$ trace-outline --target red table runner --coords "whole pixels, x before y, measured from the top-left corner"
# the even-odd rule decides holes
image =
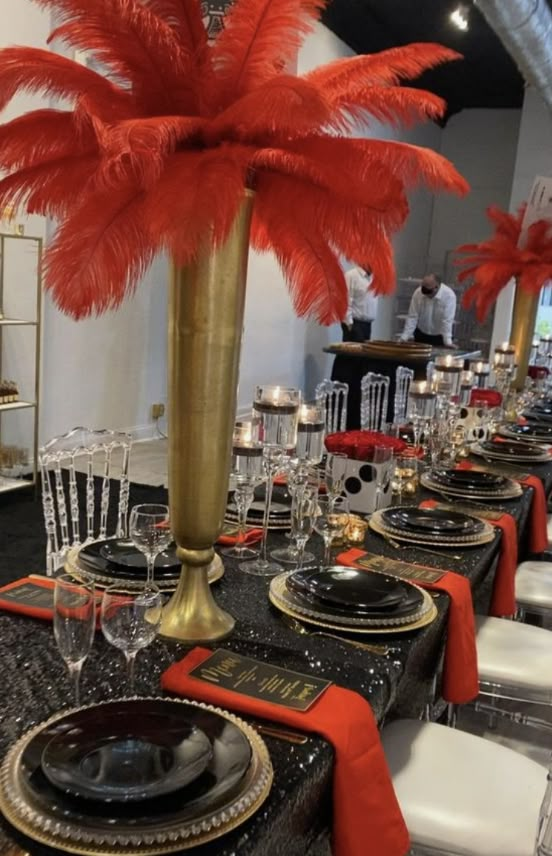
[[[435,583],[415,582],[423,589],[445,592],[450,597],[450,604],[444,662],[442,694],[445,700],[457,704],[467,703],[477,697],[479,688],[475,631],[474,611],[470,584],[467,578],[449,571],[444,571],[443,577]],[[337,556],[337,561],[341,564],[366,570],[356,563],[366,554],[363,550],[353,548]]]
[[[333,786],[333,853],[337,856],[405,856],[409,849],[409,836],[396,799],[374,716],[370,705],[357,693],[334,685],[330,686],[308,711],[302,712],[246,696],[234,691],[226,690],[190,676],[189,672],[211,655],[212,651],[196,647],[180,661],[174,664],[162,675],[161,682],[163,689],[179,695],[186,696],[246,714],[268,719],[303,731],[317,733],[333,744],[335,751],[335,762]]]

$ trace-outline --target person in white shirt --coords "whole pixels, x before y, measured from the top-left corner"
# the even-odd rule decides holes
[[[345,275],[348,292],[348,307],[346,316],[342,323],[343,341],[364,341],[370,339],[372,323],[377,313],[377,298],[370,289],[373,279],[373,275],[370,269],[365,269],[358,267],[353,267]]]
[[[416,289],[411,300],[408,314],[400,340],[404,342],[411,339],[437,347],[453,348],[452,331],[457,302],[455,293],[450,287],[443,283],[436,274],[428,274],[422,280],[421,286]]]

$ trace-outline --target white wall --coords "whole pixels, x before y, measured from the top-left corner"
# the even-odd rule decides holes
[[[449,252],[461,244],[481,240],[489,234],[489,224],[485,214],[486,209],[491,203],[508,208],[516,154],[520,117],[520,110],[493,110],[471,109],[452,116],[442,132],[441,153],[454,163],[470,184],[471,192],[462,199],[444,194],[436,197],[431,228],[428,267],[445,273],[445,261]]]
[[[512,212],[516,211],[521,203],[527,200],[534,180],[537,175],[552,176],[552,115],[535,88],[526,87],[521,119],[516,159],[514,168],[509,209]],[[501,294],[497,302],[493,333],[492,348],[509,337],[514,295],[514,286],[512,282]]]

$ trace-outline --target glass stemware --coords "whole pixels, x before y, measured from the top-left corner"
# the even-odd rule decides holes
[[[349,507],[348,500],[343,497],[334,498],[329,496],[327,497],[318,497],[314,527],[315,531],[323,537],[325,550],[323,562],[324,566],[329,567],[331,563],[331,547],[334,540],[343,536],[349,521]]]
[[[122,585],[112,585],[104,591],[101,608],[101,627],[107,641],[115,647],[123,651],[127,666],[130,695],[135,695],[135,660],[138,651],[148,646],[156,636],[161,621],[162,607],[162,595],[154,584],[147,584],[137,589],[130,589]]]
[[[61,655],[67,666],[73,683],[75,706],[80,706],[80,677],[83,665],[92,646],[94,636],[96,612],[94,581],[87,575],[81,572],[78,579],[68,574],[63,574],[56,578],[54,592],[54,636]]]
[[[274,480],[283,467],[288,453],[296,448],[299,405],[301,401],[301,394],[299,390],[274,386],[258,387],[256,391],[253,406],[253,413],[258,422],[258,432],[259,440],[263,447],[263,454],[266,477],[266,489],[263,525],[263,537],[260,557],[250,562],[241,563],[239,567],[244,572],[256,575],[271,576],[278,574],[283,569],[280,565],[268,558],[267,549],[269,521]]]
[[[275,561],[293,564],[297,564],[299,557],[299,549],[293,527],[293,504],[296,496],[306,491],[311,494],[318,495],[319,485],[319,475],[317,470],[305,464],[297,458],[288,459],[287,476],[287,487],[292,500],[292,524],[290,533],[286,533],[286,537],[290,539],[291,543],[288,547],[274,549],[270,555]],[[303,561],[315,561],[315,556],[310,553],[304,553]]]
[[[374,447],[372,460],[376,474],[376,485],[375,506],[374,510],[377,511],[380,507],[382,498],[389,488],[393,473],[393,451],[391,447],[376,445]]]
[[[135,547],[144,554],[147,564],[147,584],[154,584],[154,569],[156,557],[172,543],[172,536],[169,523],[169,509],[167,505],[157,504],[144,504],[134,506],[131,511],[129,525],[129,535]]]
[[[325,470],[325,482],[327,493],[330,498],[335,499],[340,496],[343,490],[345,481],[347,465],[347,456],[343,453],[333,453],[327,455]]]
[[[291,515],[291,520],[292,524],[291,533],[296,545],[296,554],[297,566],[300,571],[305,560],[312,561],[315,557],[309,553],[305,553],[305,548],[306,544],[313,532],[315,519],[317,512],[317,495],[308,489],[303,489],[295,494],[292,504]]]

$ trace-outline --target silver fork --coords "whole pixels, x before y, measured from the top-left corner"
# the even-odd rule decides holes
[[[379,533],[390,545],[399,550],[407,550],[412,549],[437,556],[459,560],[463,558],[461,555],[442,551],[433,550],[428,548],[422,547],[417,544],[413,543],[412,546],[401,544],[393,538],[387,534]]]
[[[372,653],[384,656],[400,649],[392,649],[385,645],[365,643],[360,641],[350,639],[334,634],[323,631],[312,630],[304,626],[301,622],[290,616],[284,615],[283,617],[286,624],[295,632],[300,635],[325,637],[343,642],[357,648],[369,651]]]

